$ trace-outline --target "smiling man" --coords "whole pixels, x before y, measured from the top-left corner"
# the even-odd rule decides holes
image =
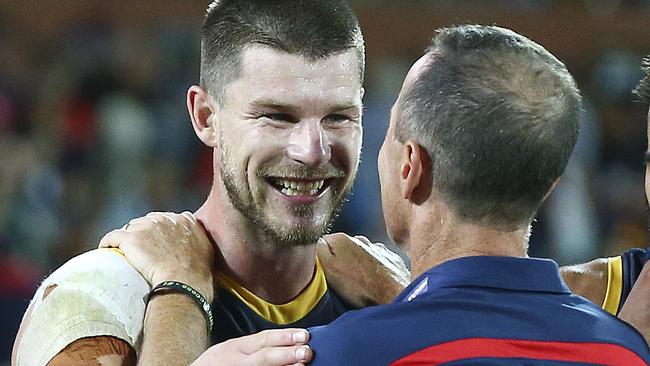
[[[94,267],[108,277],[118,269],[119,252],[88,253],[61,269],[43,284],[26,316],[15,351],[18,366],[42,364],[76,338],[108,335],[124,341],[138,350],[138,363],[146,365],[188,365],[209,345],[270,328],[285,327],[306,327],[330,322],[352,306],[328,287],[315,243],[324,234],[352,186],[359,162],[362,134],[361,122],[364,64],[364,44],[358,21],[345,0],[216,0],[210,5],[202,28],[200,85],[191,86],[186,96],[193,129],[202,142],[213,149],[214,180],[208,199],[195,214],[172,218],[203,226],[190,232],[205,240],[199,242],[169,243],[161,241],[154,247],[120,245],[120,249],[145,280],[119,278],[120,296],[112,296],[109,291],[83,291],[94,287],[108,290],[111,284],[79,284],[75,282],[92,276],[69,275],[65,270],[91,261],[109,263],[112,268]],[[73,299],[90,298],[93,306],[80,300],[76,309],[84,317],[75,320],[54,311],[55,303],[73,303]],[[309,356],[305,347],[286,351],[298,361]],[[50,364],[70,364],[73,352],[64,352]],[[144,316],[143,295],[157,284],[169,284],[150,293]],[[135,220],[127,228],[136,231],[149,223]],[[42,343],[46,335],[38,330],[44,324],[51,328],[45,333],[57,335]],[[135,302],[129,309],[120,309],[122,300]],[[298,343],[306,342],[306,332],[298,331]],[[103,241],[106,246],[120,236],[119,232]],[[399,264],[398,257],[384,249],[387,257]],[[112,350],[130,349],[119,342]],[[112,312],[97,317],[95,313],[107,309]],[[113,327],[112,318],[126,326]],[[245,362],[260,364],[260,360],[252,358]],[[94,301],[101,295],[108,297],[105,301]],[[145,337],[140,337],[143,320]],[[158,215],[160,221],[172,216]],[[21,334],[30,341],[20,342]],[[126,267],[122,276],[131,275]],[[402,275],[408,273],[402,263]],[[170,346],[170,339],[180,340]]]

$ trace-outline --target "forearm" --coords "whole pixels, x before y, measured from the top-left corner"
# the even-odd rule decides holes
[[[169,293],[155,296],[149,302],[146,313],[144,329],[144,335],[137,365],[156,366],[187,366],[197,358],[209,347],[209,336],[207,332],[207,320],[199,307],[189,296],[182,294]]]

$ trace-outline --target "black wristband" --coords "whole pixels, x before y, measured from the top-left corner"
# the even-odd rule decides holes
[[[153,288],[148,294],[145,299],[145,305],[155,296],[162,293],[179,293],[189,295],[200,307],[206,317],[207,323],[208,336],[210,336],[213,325],[213,315],[211,311],[211,306],[205,298],[197,291],[187,284],[175,281],[164,281]]]

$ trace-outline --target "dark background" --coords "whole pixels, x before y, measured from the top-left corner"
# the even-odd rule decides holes
[[[7,365],[16,327],[39,281],[72,256],[95,247],[102,234],[152,210],[195,210],[207,195],[211,178],[210,152],[194,137],[185,108],[186,87],[198,81],[199,30],[207,2],[194,0],[32,1],[0,0],[0,314],[0,365]],[[560,186],[545,205],[534,226],[530,254],[556,258],[562,264],[615,254],[631,246],[646,246],[646,204],[643,192],[646,106],[635,102],[630,92],[640,77],[640,59],[650,51],[650,1],[646,0],[411,1],[376,1],[353,1],[365,35],[368,59],[365,105],[363,158],[354,192],[335,228],[387,242],[380,210],[376,156],[387,126],[387,115],[409,66],[420,56],[435,28],[469,22],[506,26],[539,42],[565,62],[584,92],[585,110],[579,144]]]

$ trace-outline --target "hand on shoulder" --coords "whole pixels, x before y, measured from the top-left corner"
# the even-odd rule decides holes
[[[148,282],[152,287],[166,280],[173,280],[185,283],[197,290],[211,303],[214,295],[212,274],[215,260],[214,248],[203,227],[190,212],[177,213],[165,212],[152,212],[143,217],[134,219],[122,228],[111,232],[102,238],[99,248],[119,248],[124,254],[129,262]]]

